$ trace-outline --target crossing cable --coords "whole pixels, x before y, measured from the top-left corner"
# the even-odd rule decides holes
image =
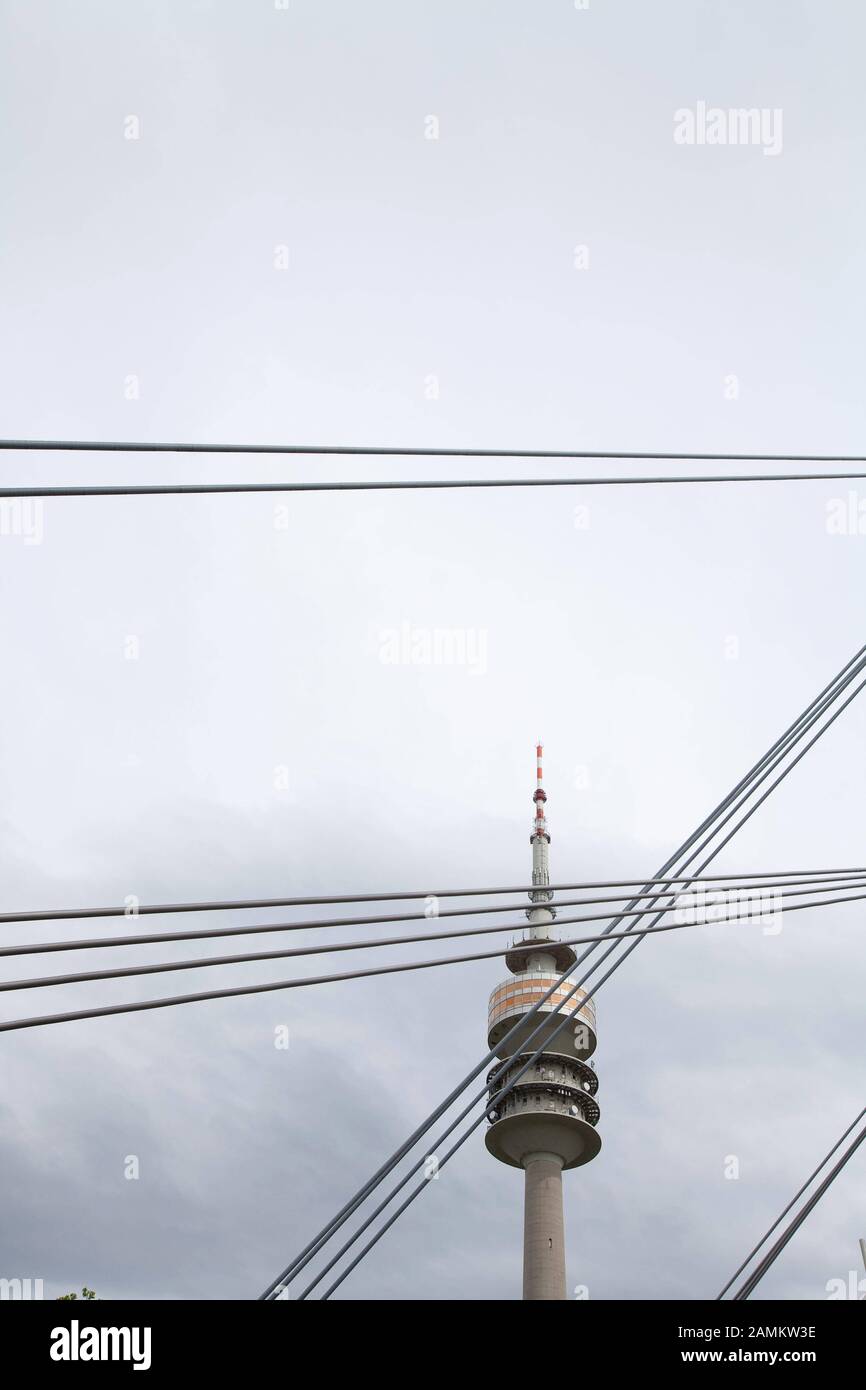
[[[342,1272],[335,1281],[335,1282],[331,1284],[322,1296],[322,1298],[329,1298],[331,1295],[348,1276],[351,1271],[359,1265],[361,1260],[378,1242],[387,1230],[391,1229],[391,1227],[400,1214],[411,1204],[409,1203],[419,1196],[427,1184],[424,1180],[418,1187],[414,1189],[407,1199],[402,1205],[385,1224],[379,1231],[367,1244],[346,1268],[342,1270]],[[833,719],[829,720],[827,724],[819,732],[802,751],[794,761],[783,772],[783,773],[779,779],[778,777],[776,783],[771,784],[767,790],[749,811],[734,828],[734,829],[722,843],[715,848],[709,858],[710,859],[717,855],[731,837],[745,821],[749,819],[767,797],[773,789],[791,770],[803,755],[818,738],[820,738],[820,734],[824,733],[830,725],[838,716],[848,703],[850,703],[855,696],[866,684],[866,681],[861,683],[858,688],[848,699],[843,706],[834,713]],[[557,1036],[561,1033],[567,1023],[571,1022],[569,1015],[564,1015],[563,1018],[552,1033],[550,1033],[548,1038],[545,1038],[531,1056],[520,1067],[515,1074],[514,1072],[511,1080],[497,1092],[496,1090],[496,1104],[505,1099],[506,1095],[511,1093],[521,1076],[537,1062],[539,1057],[548,1049]],[[584,1001],[581,1002],[581,1006],[590,999],[594,999],[599,990],[605,982],[623,963],[642,940],[644,940],[645,935],[652,935],[653,926],[651,930],[640,933],[634,933],[635,939],[626,949],[620,957],[619,959],[615,960],[613,964],[610,968],[595,985],[589,993]],[[438,1169],[441,1170],[450,1157],[464,1144],[470,1135],[482,1122],[487,1114],[487,1109],[484,1110],[478,1118],[474,1120],[468,1128],[452,1146],[446,1155],[439,1162]],[[556,1006],[550,1013],[554,1013],[559,1012],[580,987],[583,981],[588,978],[588,974],[594,973],[594,972],[612,952],[616,948],[616,944],[615,944],[602,954],[601,958],[592,966],[587,975],[582,978],[566,996]],[[304,1298],[315,1285],[320,1281],[322,1276],[330,1269],[335,1267],[334,1266],[340,1257],[338,1256],[331,1260],[320,1272],[307,1289],[303,1291],[303,1293],[300,1297]],[[539,1025],[521,1045],[521,1048],[526,1049],[531,1045],[532,1040],[544,1031],[544,1023]],[[458,1118],[454,1125],[450,1126],[446,1134],[450,1133],[456,1127],[456,1123],[470,1112],[476,1102],[472,1101]],[[506,1060],[492,1077],[491,1084],[495,1084],[495,1082],[501,1074],[507,1070],[507,1066],[509,1066],[509,1061]],[[356,1232],[348,1244],[343,1247],[343,1251],[345,1251],[363,1231],[370,1223],[369,1219],[362,1227],[361,1225],[359,1232]],[[392,1200],[393,1196],[404,1184],[400,1182],[399,1186],[392,1191],[391,1197],[387,1198],[383,1205],[388,1205],[388,1202]],[[693,854],[691,858],[696,858]],[[706,860],[706,864],[710,860]],[[378,1211],[382,1211],[380,1207]]]
[[[261,1297],[268,1298],[312,1258],[322,1246],[426,1132],[454,1102],[485,1067],[497,1057],[492,1050],[477,1066],[350,1200],[332,1220],[296,1258]],[[702,833],[737,796],[742,787],[754,781],[758,773],[780,748],[784,750],[789,741],[799,739],[813,710],[824,708],[844,686],[852,669],[855,674],[865,646],[846,665],[839,674],[829,683],[715,810],[669,860],[660,872],[665,873],[671,869]],[[586,952],[569,971],[564,972],[527,1013],[526,1018],[535,1016],[571,973],[592,952]],[[526,1020],[522,1019],[511,1029],[500,1045],[505,1047]],[[469,1112],[477,1099],[486,1094],[486,1086],[458,1118],[458,1122]],[[620,916],[611,922],[610,931],[624,918]],[[572,996],[587,977],[583,976],[568,998]],[[563,999],[552,1012],[558,1012],[567,1000]],[[601,957],[603,962],[610,950]],[[456,1126],[451,1125],[446,1135]]]
[[[247,987],[236,987],[157,999],[13,1020],[0,1024],[0,1032],[156,1009],[216,999],[335,983],[376,976],[413,971],[500,957],[510,951],[529,953],[538,952],[537,943],[492,951],[366,968],[317,976],[301,977]],[[570,945],[632,939],[667,931],[751,920],[740,911],[708,922],[669,923],[640,929],[631,928],[626,932],[568,939],[559,944]],[[1,989],[43,988],[51,985],[118,976],[126,972],[119,971],[98,975],[83,975],[60,979],[50,977],[5,983]],[[783,909],[787,912],[830,906],[855,901],[866,901],[866,893],[792,905]],[[212,963],[206,960],[184,963],[176,968],[196,968]],[[150,973],[147,968],[131,967],[135,975]],[[470,1109],[485,1092],[486,1088],[473,1099]],[[170,964],[156,969],[173,968]],[[550,1037],[557,1036],[558,1029]]]
[[[834,721],[842,711],[855,697],[866,684],[865,680],[834,714],[831,718],[790,764],[733,829],[722,843],[713,850],[707,861],[701,865],[701,869],[716,856],[732,836],[758,808],[771,792]],[[428,1185],[425,1179],[409,1196],[401,1206],[341,1273],[322,1295],[322,1299],[327,1299],[394,1223],[399,1216]],[[530,1068],[546,1050],[572,1019],[566,1014],[550,1035],[543,1040],[537,1049],[519,1069],[512,1076],[510,1081],[496,1093],[496,1103],[499,1104],[512,1090],[526,1070]],[[640,934],[634,933],[635,938],[599,981],[593,986],[591,994],[593,998],[604,983],[627,958],[645,936],[653,933],[651,929]],[[554,1013],[559,1012],[580,987],[584,980],[600,966],[616,947],[616,942],[604,952],[590,970],[550,1012],[548,1018]],[[486,1107],[479,1116],[467,1129],[438,1164],[438,1171],[470,1136],[487,1115]],[[307,1294],[333,1266],[342,1255],[338,1254],[320,1272],[300,1297],[304,1298]],[[523,1051],[527,1049],[535,1038],[544,1031],[545,1024],[543,1021],[521,1045]],[[461,1119],[470,1112],[480,1095],[478,1095],[443,1135],[438,1142],[454,1129]],[[342,1253],[354,1242],[371,1223],[372,1216],[359,1229],[344,1247]],[[506,1059],[489,1081],[491,1086],[508,1067],[510,1059]],[[417,1165],[390,1195],[382,1205],[386,1205],[417,1169]],[[846,679],[846,684],[857,674],[856,670]],[[700,847],[693,857],[700,852]],[[504,1045],[505,1039],[499,1045]]]
[[[866,1124],[819,1186],[786,1228],[756,1268],[730,1301],[742,1301],[746,1300],[813,1209],[866,1138]]]
[[[300,922],[253,924],[186,931],[38,942],[21,942],[0,948],[0,958],[78,950],[87,950],[271,933],[313,930],[338,926],[353,927],[420,920],[418,914],[381,915],[357,918],[311,919]],[[727,888],[728,877],[716,881],[722,884],[711,893],[748,892],[754,889],[764,892],[775,892],[778,888],[808,884],[806,891],[825,892],[835,887],[856,886],[866,873],[862,871],[849,871],[824,878],[779,879],[772,882],[739,884],[734,888]],[[407,944],[413,941],[444,939],[519,929],[519,923],[512,922],[485,928],[467,928],[448,933],[416,934],[408,937],[383,939],[370,942],[338,944],[319,948],[323,951],[358,948],[362,946],[384,944]],[[435,919],[503,912],[526,912],[525,905],[521,904],[442,911],[435,914]],[[618,894],[610,896],[557,900],[557,910],[567,906],[586,906],[625,900],[630,894]],[[608,913],[595,917],[557,917],[559,924],[608,919]],[[643,894],[640,900],[670,898],[669,890]],[[684,880],[686,887],[679,890],[683,895],[689,895],[691,883],[701,885],[708,880]]]
[[[342,456],[361,456],[478,459],[515,459],[713,462],[832,463],[864,464],[866,455],[676,453],[656,451],[595,451],[391,447],[336,445],[244,445],[116,441],[22,440],[0,440],[1,451],[90,452]],[[816,481],[863,479],[866,473],[858,471],[823,471],[802,473],[723,474],[646,476],[608,476],[557,478],[452,479],[252,483],[60,486],[52,487],[14,487],[0,489],[0,498],[128,496],[180,494],[370,491],[521,487],[538,487]]]
[[[866,1114],[866,1105],[859,1113],[806,1180],[794,1196],[743,1261],[716,1297],[716,1301],[723,1300],[724,1295],[765,1243],[791,1209],[812,1183],[836,1151]]]
[[[448,479],[309,482],[273,482],[99,485],[24,486],[0,488],[0,499],[34,499],[88,497],[125,497],[159,495],[194,495],[446,490],[465,489],[576,487],[789,482],[800,481],[860,480],[866,477],[865,472],[822,472],[816,473],[631,476],[556,477],[548,478]]]
[[[602,460],[770,462],[813,462],[866,463],[866,456],[843,454],[692,453],[653,451],[612,451],[492,448],[423,447],[413,446],[259,444],[243,445],[219,443],[134,441],[92,441],[0,439],[0,451],[146,452],[151,453],[352,456],[548,459],[571,460]]]
[[[269,1299],[303,1268],[435,1123],[453,1104],[484,1069],[497,1058],[496,1052],[490,1051],[366,1182],[261,1295],[261,1299]],[[866,645],[862,647],[812,701],[662,867],[658,877],[672,873],[679,860],[732,803],[744,788],[756,785],[770,772],[773,757],[781,751],[782,756],[800,739],[810,724],[814,711],[823,712],[862,667]],[[544,1005],[591,952],[587,950],[569,970],[564,972],[510,1030],[499,1045],[506,1046],[529,1018],[537,1016]],[[447,1131],[446,1136],[487,1090],[486,1086]],[[609,933],[623,920],[623,913],[611,921]],[[567,1000],[563,999],[550,1012],[559,1012]],[[566,998],[571,998],[583,982],[584,976]],[[633,900],[633,907],[642,900],[638,897]],[[599,964],[609,955],[609,951],[603,955]],[[542,1030],[537,1027],[532,1037]]]
[[[28,989],[39,989],[59,985],[91,982],[229,965],[243,964],[441,940],[449,940],[514,930],[514,923],[456,931],[299,947],[215,957],[202,957],[180,961],[158,962],[48,976],[0,981],[0,993]],[[522,942],[479,953],[410,963],[404,966],[310,978],[285,983],[284,988],[353,979],[370,974],[393,973],[396,968],[418,969],[500,957],[512,953],[538,953],[538,943],[525,946]],[[740,904],[734,917],[714,916],[703,921],[672,923],[657,929],[668,930],[735,920],[755,920],[755,914],[765,918],[775,912],[777,904],[789,899],[819,892],[826,893],[833,889],[806,888],[779,894],[772,899],[756,900],[764,907],[756,907],[755,900]],[[820,907],[866,899],[866,892],[834,898],[823,897],[798,907]],[[557,918],[559,925],[610,920],[608,913]],[[599,943],[609,939],[612,933],[559,941],[564,945]],[[695,904],[677,901],[659,910],[663,914],[698,910]],[[636,918],[650,915],[660,909],[652,907],[628,914]],[[866,879],[844,884],[844,886],[866,888]],[[17,955],[16,948],[4,948],[2,955]],[[53,945],[28,949],[53,950]],[[782,911],[796,910],[785,906]]]
[[[205,911],[245,910],[303,906],[324,906],[344,904],[520,894],[524,895],[536,891],[537,885],[529,884],[520,886],[401,891],[343,895],[220,900],[138,905],[134,907],[114,905],[82,908],[42,909],[0,913],[0,925],[93,918],[132,917]],[[704,883],[732,882],[743,879],[778,878],[794,874],[806,877],[836,878],[866,873],[866,866],[815,870],[793,869],[735,874],[727,873],[703,876],[689,875],[667,875],[658,879],[643,878],[597,881],[582,881],[548,885],[547,892],[579,891],[673,882]],[[525,910],[525,904],[502,905],[502,910]],[[455,915],[465,915],[480,909],[464,909]],[[340,919],[338,925],[349,925],[353,919]],[[409,920],[408,916],[390,920]]]
[[[321,1295],[326,1301],[394,1224],[399,1217],[427,1186],[426,1178],[415,1188]],[[299,1296],[300,1301],[305,1299],[327,1273],[331,1270],[417,1171],[420,1165],[415,1165],[395,1187],[374,1212],[321,1270]],[[499,1105],[514,1088],[521,1078],[548,1049],[572,1018],[566,1014],[552,1033],[540,1043],[536,1050],[518,1069],[507,1084],[496,1092],[494,1104]],[[591,997],[595,998],[600,989],[644,937],[664,928],[655,926],[632,933],[636,939],[593,986]],[[441,1159],[437,1159],[437,1172],[441,1170],[454,1154],[489,1115],[489,1108],[485,1107]],[[488,1091],[487,1085],[433,1144],[433,1152],[437,1151],[440,1144],[472,1110],[478,1099]],[[544,1024],[538,1026],[522,1045],[522,1049],[527,1049],[544,1030]],[[490,1079],[490,1087],[507,1068],[509,1059],[505,1060]],[[616,947],[611,946],[591,969],[596,969]],[[558,1011],[576,991],[580,983],[551,1013]]]

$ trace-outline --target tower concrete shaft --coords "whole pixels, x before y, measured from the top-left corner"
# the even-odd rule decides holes
[[[586,990],[558,978],[577,964],[574,949],[556,938],[548,857],[550,839],[545,814],[546,794],[542,785],[541,744],[537,746],[537,785],[534,793],[535,815],[530,839],[532,848],[532,885],[527,930],[506,952],[506,964],[513,977],[497,986],[489,997],[488,1046],[500,1060],[488,1075],[488,1130],[484,1140],[489,1151],[502,1162],[525,1171],[524,1300],[563,1300],[566,1296],[562,1171],[590,1162],[599,1152],[597,1078],[589,1059],[596,1047],[595,1005]]]
[[[526,1156],[523,1162],[525,1175],[523,1299],[528,1301],[547,1300],[564,1300],[566,1296],[566,1281],[562,1177],[563,1160],[558,1154],[534,1153]]]

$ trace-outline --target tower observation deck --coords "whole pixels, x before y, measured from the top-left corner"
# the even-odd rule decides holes
[[[551,1012],[574,986],[565,980],[533,1017],[520,1024],[528,1012],[577,959],[574,950],[556,939],[549,873],[549,835],[545,813],[546,795],[542,785],[542,744],[537,745],[537,785],[534,793],[535,813],[530,839],[532,850],[532,884],[527,931],[511,947],[505,958],[511,977],[494,988],[489,1000],[488,1043],[502,1061],[488,1074],[488,1127],[484,1143],[496,1159],[525,1171],[523,1299],[528,1300],[563,1300],[566,1296],[562,1171],[591,1162],[600,1149],[597,1073],[588,1060],[596,1049],[596,1009],[586,990],[579,989],[555,1015]],[[499,1093],[540,1045],[545,1050],[501,1101]],[[556,1037],[551,1036],[566,1014],[570,1021]],[[515,1025],[522,1024],[506,1046],[502,1041]],[[504,1060],[510,1063],[498,1080],[492,1079]],[[543,1026],[543,1031],[524,1048],[530,1033]]]

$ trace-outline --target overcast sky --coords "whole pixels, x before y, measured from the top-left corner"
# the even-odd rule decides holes
[[[6,437],[718,452],[864,452],[864,16],[858,4],[736,3],[494,0],[81,3],[1,2],[0,163],[3,178],[0,433]],[[40,516],[9,513],[0,544],[0,907],[29,908],[520,883],[528,878],[535,738],[543,737],[555,882],[652,874],[862,644],[864,535],[827,530],[835,499],[866,509],[862,484],[824,483],[49,501]],[[486,998],[506,969],[488,962],[3,1034],[0,1048],[1,1277],[44,1278],[47,1296],[87,1284],[104,1297],[254,1297],[485,1051]],[[568,1279],[597,1298],[712,1297],[862,1104],[863,912],[857,904],[789,916],[777,936],[750,925],[668,934],[638,951],[598,996],[601,1155],[565,1179]],[[521,1296],[522,1176],[488,1157],[479,1130],[339,1292],[352,1298],[511,1299]],[[856,701],[720,856],[726,872],[858,865],[862,856],[864,708]],[[640,473],[642,464],[40,454],[4,454],[3,483]],[[846,1171],[759,1288],[760,1296],[816,1299],[857,1265],[866,1219],[862,1163]],[[3,1018],[319,973],[332,956],[6,994]],[[675,112],[700,104],[776,112],[780,147],[676,143]],[[84,952],[6,960],[5,979],[109,964],[106,955]],[[403,634],[441,631],[465,645],[459,664],[409,661]],[[117,922],[3,928],[8,941],[116,934]],[[111,964],[234,950],[226,942],[122,949]],[[452,952],[442,944],[339,955],[339,969]],[[321,941],[321,934],[246,938],[250,950]]]

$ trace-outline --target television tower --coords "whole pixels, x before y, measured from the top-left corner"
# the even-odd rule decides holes
[[[556,939],[549,873],[549,836],[545,814],[546,794],[542,785],[542,745],[538,743],[535,815],[531,833],[533,890],[529,893],[528,928],[523,936],[514,940],[505,958],[512,977],[494,988],[489,1000],[488,1045],[502,1061],[511,1062],[497,1081],[491,1081],[501,1062],[489,1074],[487,1149],[500,1161],[525,1171],[523,1300],[564,1300],[566,1296],[562,1171],[590,1162],[600,1150],[601,1140],[596,1128],[600,1113],[595,1097],[599,1081],[588,1059],[597,1048],[595,1004],[582,988],[555,1014],[550,1013],[574,986],[567,979],[503,1047],[501,1041],[576,960],[575,950]],[[505,1098],[498,1101],[498,1093],[541,1045],[544,1051]],[[528,1048],[521,1050],[529,1035],[542,1024],[544,1029]],[[570,1021],[555,1038],[551,1037],[565,1014]]]

